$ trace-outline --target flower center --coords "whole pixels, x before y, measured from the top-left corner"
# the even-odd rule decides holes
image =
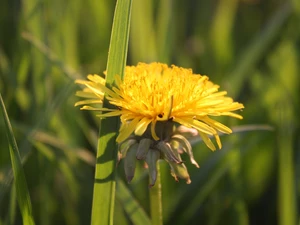
[[[158,114],[157,117],[157,121],[167,121],[171,119],[172,118],[171,116],[173,104],[173,94],[169,99],[169,103],[165,109],[164,108],[164,112]]]

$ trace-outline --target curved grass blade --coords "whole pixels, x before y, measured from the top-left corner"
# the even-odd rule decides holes
[[[24,171],[22,165],[21,159],[15,138],[14,137],[12,128],[5,107],[2,97],[1,92],[0,95],[1,109],[3,114],[7,132],[7,136],[9,141],[9,147],[10,153],[13,172],[14,173],[15,183],[17,198],[22,216],[23,222],[23,224],[30,225],[35,225],[32,213],[32,208],[29,193],[25,176]]]
[[[95,225],[98,224],[113,224],[113,219],[115,195],[115,181],[117,153],[117,148],[115,140],[118,127],[118,118],[113,117],[101,120],[98,142],[97,155],[97,159],[95,171],[94,191],[93,195],[92,216],[91,224]],[[107,69],[106,86],[111,87],[114,80],[114,75],[118,74],[123,77],[124,70],[126,63],[128,44],[129,31],[132,0],[118,0],[116,4],[109,51]],[[108,102],[105,98],[103,105],[103,107],[110,107]]]

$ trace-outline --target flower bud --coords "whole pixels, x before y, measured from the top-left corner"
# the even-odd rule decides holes
[[[138,146],[138,145],[136,142],[135,144],[131,145],[127,152],[124,162],[124,168],[126,177],[128,182],[129,182],[133,179],[135,171],[136,163],[136,154]]]
[[[146,158],[148,151],[150,147],[153,142],[151,139],[145,138],[143,139],[139,142],[139,145],[137,150],[136,159],[140,160],[144,160]]]
[[[157,168],[156,164],[158,160],[160,157],[160,152],[157,150],[153,149],[149,149],[149,151],[146,157],[146,161],[148,165],[149,173],[150,184],[149,185],[150,187],[154,186],[155,183],[157,178]]]
[[[126,157],[127,152],[132,145],[136,143],[137,143],[136,139],[131,138],[129,139],[128,139],[119,145],[119,152],[121,153],[122,157],[122,158]]]
[[[182,161],[176,156],[171,147],[169,143],[167,142],[161,141],[157,144],[156,148],[160,150],[164,155],[165,158],[171,162],[180,163],[182,163]]]
[[[182,149],[189,155],[191,163],[197,167],[198,169],[199,167],[199,166],[197,162],[195,160],[193,154],[192,147],[188,140],[182,135],[178,134],[174,135],[173,135],[171,140],[177,141],[178,144],[179,142],[179,146],[173,146],[181,149]]]
[[[187,184],[190,184],[191,182],[189,174],[186,167],[183,163],[179,164],[177,164],[173,162],[169,162],[169,164],[171,167],[171,175],[176,179],[174,180],[178,181],[178,177],[182,179],[185,179]]]

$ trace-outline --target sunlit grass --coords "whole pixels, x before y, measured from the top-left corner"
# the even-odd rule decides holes
[[[116,133],[118,129],[118,121],[116,117],[101,120],[98,141],[98,145],[96,162],[94,186],[93,197],[92,220],[91,224],[113,224],[115,199],[116,179],[116,167],[118,158],[118,148],[116,142]],[[115,75],[118,74],[122,79],[126,64],[130,23],[132,0],[118,0],[116,4],[110,44],[108,57],[106,81],[106,87],[112,87]],[[103,108],[109,108],[109,104],[108,101],[103,101]]]

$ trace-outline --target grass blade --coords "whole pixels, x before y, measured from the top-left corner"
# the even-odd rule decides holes
[[[15,179],[15,183],[17,198],[22,216],[23,220],[23,224],[29,225],[33,225],[35,224],[33,219],[31,202],[30,199],[29,193],[25,176],[19,152],[16,141],[14,137],[12,128],[5,107],[2,97],[1,92],[0,95],[1,109],[3,114],[7,132],[7,136],[9,141],[9,145],[12,167]]]
[[[113,224],[113,218],[115,194],[115,173],[117,154],[117,148],[115,140],[118,127],[118,118],[112,117],[101,121],[98,141],[97,158],[95,175],[94,188],[92,211],[92,224]],[[111,87],[114,80],[114,75],[118,74],[123,77],[124,70],[126,63],[130,22],[130,19],[132,0],[118,0],[116,4],[114,19],[109,50],[107,69],[106,86]],[[109,102],[104,101],[103,106],[105,107],[109,107]]]
[[[124,183],[120,178],[116,181],[118,182],[117,187],[117,194],[116,192],[117,197],[121,202],[125,211],[132,222],[137,225],[141,224],[146,225],[151,225],[151,222],[148,216],[143,209],[139,204],[134,198]]]
[[[287,98],[283,97],[283,99],[279,100],[279,106],[276,112],[277,113],[278,129],[277,139],[278,157],[278,213],[279,211],[278,220],[278,225],[291,224],[296,224],[297,212],[297,205],[296,200],[297,198],[295,189],[296,183],[295,185],[294,162],[294,155],[293,142],[292,137],[295,136],[293,127],[296,120],[293,114],[294,110],[292,105]]]

